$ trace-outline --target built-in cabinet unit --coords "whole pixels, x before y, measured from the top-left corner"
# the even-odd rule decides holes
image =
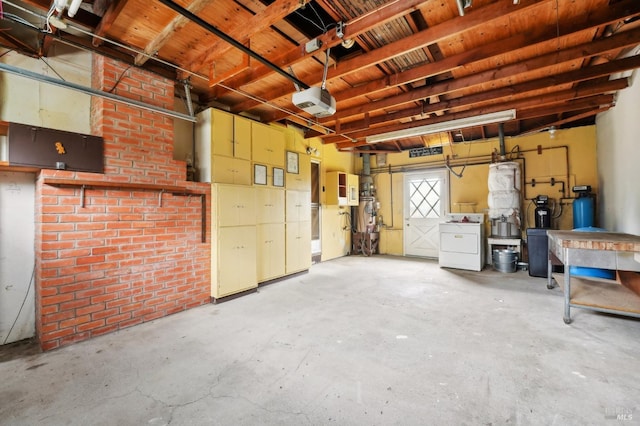
[[[280,277],[285,275],[285,234],[285,190],[274,188],[256,188],[257,244],[257,268],[258,282],[263,282]]]
[[[293,273],[308,269],[311,265],[311,198],[310,191],[286,190],[286,273]]]
[[[274,127],[257,123],[253,123],[252,130],[252,159],[254,163],[269,165],[274,167],[283,168],[285,164],[285,140],[282,130]]]
[[[196,129],[196,152],[195,165],[198,172],[198,181],[213,182],[246,185],[251,185],[251,167],[252,125],[251,120],[222,111],[214,109],[208,109],[198,114]]]
[[[215,242],[212,246],[212,297],[219,298],[257,287],[257,273],[256,260],[257,246],[256,241],[257,237],[254,188],[250,186],[223,184],[214,184],[212,188],[212,234]]]
[[[257,264],[257,273],[259,282],[264,282],[284,276],[286,274],[285,265],[286,260],[283,254],[286,250],[285,241],[285,223],[273,223],[271,224],[263,224],[257,225],[257,239],[258,243]]]
[[[298,162],[298,173],[286,173],[286,208],[285,215],[286,225],[285,229],[286,243],[286,274],[298,272],[308,269],[311,265],[311,163],[309,155],[300,154]]]
[[[308,269],[311,265],[310,157],[299,152],[298,173],[285,173],[284,187],[274,186],[273,167],[286,171],[285,163],[287,146],[284,131],[280,128],[259,123],[218,110],[209,109],[198,114],[196,137],[196,167],[200,181],[212,182],[211,210],[212,244],[212,297],[217,299],[255,288],[261,283]],[[267,184],[254,184],[252,169],[256,163],[267,167]]]
[[[310,157],[305,155],[299,155],[299,165],[298,163],[299,171],[297,174],[293,173],[286,173],[286,185],[287,189],[299,190],[304,191],[310,191],[311,183],[311,164]]]
[[[359,201],[359,177],[356,175],[338,171],[326,172],[326,202],[331,205],[348,206],[357,206]]]
[[[294,273],[309,269],[311,265],[311,256],[310,252],[311,240],[311,221],[306,222],[286,223],[286,273]]]

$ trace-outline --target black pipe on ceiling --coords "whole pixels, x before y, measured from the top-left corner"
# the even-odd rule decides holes
[[[279,67],[275,64],[260,55],[207,22],[197,16],[188,10],[170,0],[158,0],[163,4],[181,15],[197,24],[208,31],[212,33],[246,54],[257,60],[269,68],[283,76],[304,89],[308,89],[311,87]]]

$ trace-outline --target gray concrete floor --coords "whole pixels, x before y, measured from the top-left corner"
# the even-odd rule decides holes
[[[546,290],[546,280],[529,277],[526,271],[508,274],[487,270],[480,273],[440,269],[434,261],[377,256],[369,258],[351,256],[312,266],[310,273],[264,287],[258,292],[226,303],[206,306],[41,355],[27,346],[0,349],[0,424],[93,425],[309,425],[334,424],[351,425],[497,425],[593,425],[640,424],[640,321],[573,309],[574,322],[568,326],[562,322],[562,299],[560,289]],[[626,416],[626,420],[616,420],[617,413]]]

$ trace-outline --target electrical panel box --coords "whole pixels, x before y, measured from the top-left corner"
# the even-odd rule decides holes
[[[57,130],[10,122],[7,136],[8,144],[8,159],[10,165],[34,167],[49,169],[80,171],[99,173],[104,173],[104,164],[103,138],[95,136]]]

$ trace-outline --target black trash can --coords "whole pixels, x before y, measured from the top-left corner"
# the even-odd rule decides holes
[[[527,245],[529,261],[529,276],[547,278],[548,256],[548,244],[547,229],[541,228],[527,228]]]

